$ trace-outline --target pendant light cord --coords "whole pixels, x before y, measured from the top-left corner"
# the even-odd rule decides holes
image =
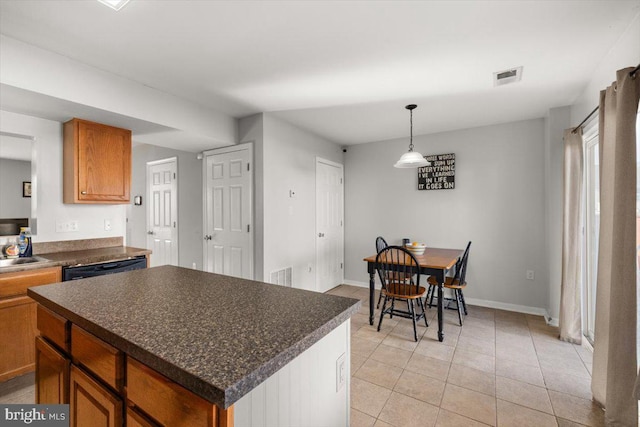
[[[412,134],[413,125],[412,118],[412,109],[410,109],[410,139],[409,152],[412,152],[414,147],[413,145],[412,138],[413,135]]]

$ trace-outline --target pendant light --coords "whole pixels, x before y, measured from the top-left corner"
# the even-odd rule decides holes
[[[417,105],[411,104],[404,107],[410,111],[410,143],[408,152],[403,154],[399,160],[395,163],[394,167],[399,168],[414,168],[426,166],[429,166],[430,164],[421,154],[413,150],[413,144],[412,140],[413,136],[413,128],[412,113],[413,109],[417,108]]]

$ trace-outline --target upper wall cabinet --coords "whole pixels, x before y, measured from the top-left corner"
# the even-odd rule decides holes
[[[131,160],[131,131],[74,118],[64,124],[63,184],[63,203],[98,203],[122,204],[130,202]]]

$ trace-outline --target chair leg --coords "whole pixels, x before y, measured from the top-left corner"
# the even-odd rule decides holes
[[[419,304],[421,307],[425,323],[426,327],[429,327],[427,319],[425,307],[425,303],[421,300],[423,299],[418,299]]]
[[[462,305],[461,303],[459,289],[456,289],[455,291],[455,295],[458,315],[459,319],[460,326],[464,325],[463,324],[462,315]]]
[[[468,314],[465,300],[463,294],[462,289],[460,289],[460,295],[462,303],[463,308],[464,310],[464,314],[466,315]]]
[[[381,328],[381,325],[385,311],[387,302],[388,300],[388,298],[385,294],[385,296],[382,309],[380,313],[380,317],[377,329],[378,333],[379,332]]]
[[[393,317],[393,312],[395,309],[395,297],[392,297],[391,302],[391,309],[389,315],[390,313],[390,319],[394,318]]]
[[[412,316],[413,327],[414,333],[414,339],[417,343],[418,340],[417,335],[417,328],[415,310],[414,301],[412,300],[408,301],[408,305],[410,301],[410,309]]]
[[[428,300],[429,300],[431,292],[433,287],[429,285],[425,299],[425,303],[426,305]]]
[[[380,303],[382,299],[382,289],[381,289],[378,300],[376,308],[379,309],[380,307]]]

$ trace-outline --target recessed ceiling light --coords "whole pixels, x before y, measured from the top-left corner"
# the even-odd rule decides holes
[[[124,7],[129,1],[130,0],[97,0],[101,3],[117,11],[118,11]]]

